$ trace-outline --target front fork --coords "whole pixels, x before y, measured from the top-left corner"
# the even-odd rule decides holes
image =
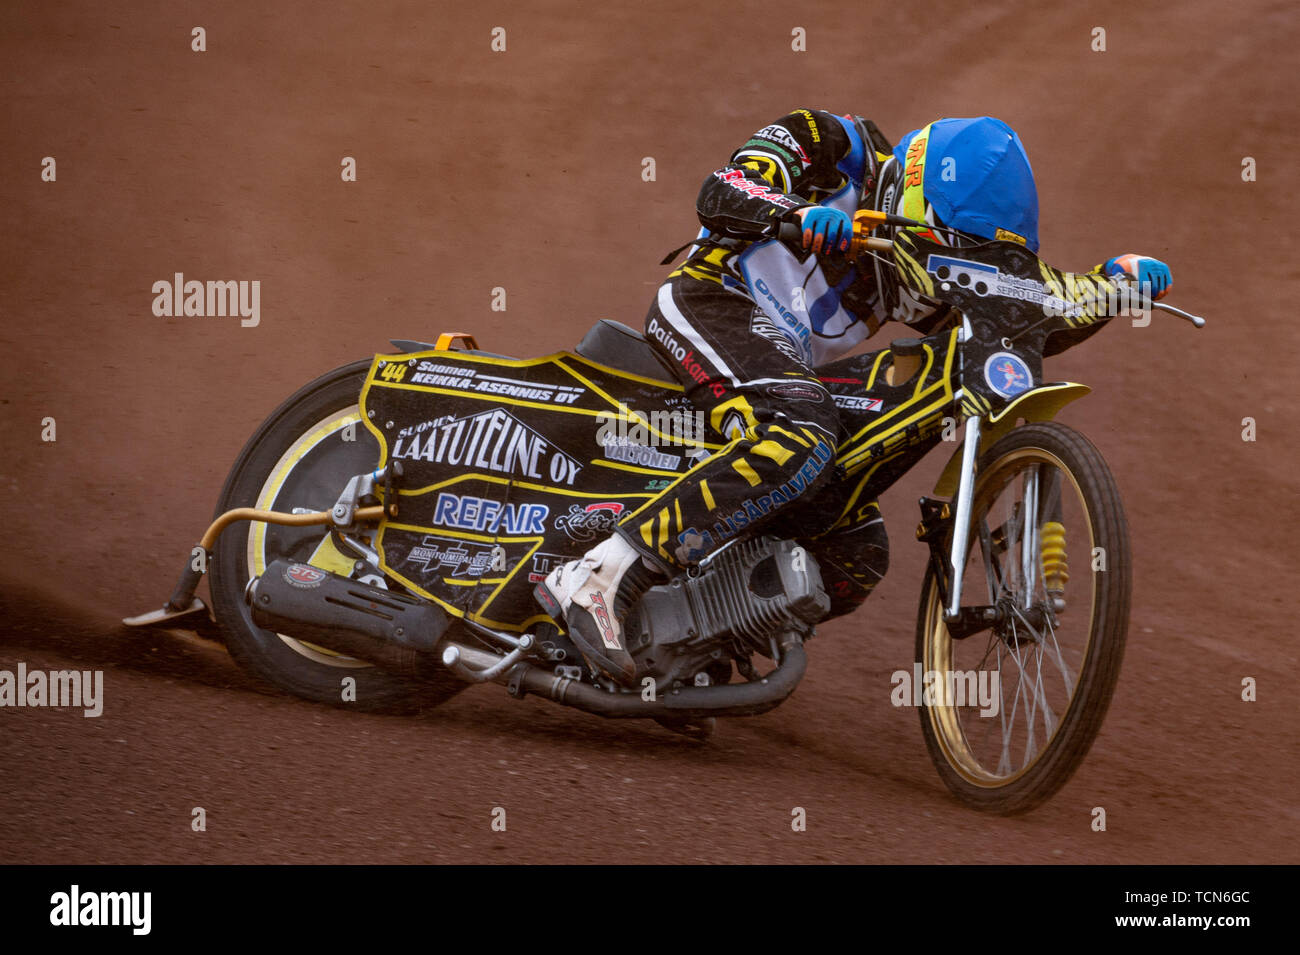
[[[944,619],[948,624],[959,620],[962,591],[962,583],[970,538],[971,514],[976,465],[978,458],[983,416],[970,416],[965,423],[965,436],[956,505],[956,511],[953,521],[951,551],[949,557],[948,576],[950,583],[948,590],[948,600],[944,610]]]
[[[983,416],[973,416],[966,419],[954,513],[945,502],[921,498],[922,519],[917,538],[930,545],[932,563],[939,586],[945,624],[960,632],[985,627],[996,617],[993,606],[962,608],[964,570],[968,558],[973,520],[973,495],[984,420]],[[1043,508],[1040,470],[1034,467],[1025,476],[1018,557],[1023,588],[1021,604],[1028,611],[1033,605],[1041,556],[1038,517]],[[1045,509],[1052,513],[1059,509],[1049,494]],[[942,541],[949,539],[948,553],[942,551]]]

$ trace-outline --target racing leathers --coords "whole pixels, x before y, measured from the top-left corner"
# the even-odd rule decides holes
[[[794,220],[802,208],[821,204],[848,213],[880,202],[881,169],[892,161],[888,143],[870,122],[802,108],[759,130],[704,182],[696,205],[703,229],[685,261],[660,288],[646,318],[646,336],[676,372],[689,400],[703,413],[712,436],[727,442],[725,448],[690,470],[659,495],[622,519],[617,531],[642,554],[669,572],[685,568],[737,535],[765,524],[801,541],[817,557],[835,615],[846,613],[863,600],[886,571],[888,547],[878,506],[856,507],[853,521],[805,541],[794,517],[796,501],[818,511],[841,513],[832,498],[841,490],[833,480],[835,448],[842,436],[837,407],[813,368],[842,354],[876,331],[883,319],[917,320],[935,312],[900,300],[896,288],[870,260],[853,263],[836,254],[798,253],[773,239],[781,222]]]

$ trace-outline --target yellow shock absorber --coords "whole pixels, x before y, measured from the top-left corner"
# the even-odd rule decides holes
[[[1045,522],[1041,528],[1041,553],[1045,588],[1052,593],[1063,594],[1069,577],[1064,526],[1060,522]]]

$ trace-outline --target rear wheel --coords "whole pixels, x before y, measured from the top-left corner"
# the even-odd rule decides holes
[[[233,658],[250,672],[274,686],[313,701],[342,704],[344,677],[355,679],[355,701],[347,704],[366,711],[411,712],[441,703],[468,686],[448,672],[436,672],[429,683],[390,673],[370,664],[257,626],[243,597],[246,584],[276,558],[283,557],[347,575],[352,558],[335,548],[326,527],[293,527],[242,521],[228,528],[217,543],[209,578],[214,612]],[[243,449],[225,484],[216,513],[244,506],[291,512],[296,508],[317,511],[330,510],[350,477],[374,469],[380,455],[377,441],[360,422],[358,399],[370,361],[364,360],[344,366],[308,384],[272,414]]]
[[[1004,437],[982,456],[973,496],[971,541],[963,581],[962,607],[992,608],[996,622],[955,640],[943,618],[942,598],[932,569],[925,579],[918,617],[916,656],[925,680],[933,672],[932,692],[922,694],[921,724],[931,757],[946,785],[967,805],[1006,814],[1027,811],[1056,793],[1078,767],[1099,731],[1117,680],[1127,633],[1131,588],[1128,529],[1115,481],[1099,452],[1084,436],[1056,422],[1022,426]]]

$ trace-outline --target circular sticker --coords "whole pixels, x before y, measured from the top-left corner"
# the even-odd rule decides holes
[[[995,353],[989,357],[984,366],[984,376],[991,389],[1000,396],[1010,398],[1029,390],[1033,385],[1032,375],[1026,362],[1018,356],[1009,352],[1002,351]]]
[[[315,588],[326,578],[327,573],[321,569],[300,563],[296,563],[289,566],[283,574],[285,581],[294,586],[306,589]]]

